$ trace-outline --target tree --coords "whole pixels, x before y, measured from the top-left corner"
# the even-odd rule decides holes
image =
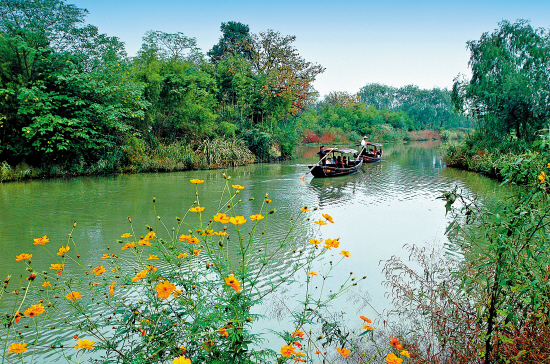
[[[202,56],[196,44],[196,39],[185,36],[182,32],[172,33],[174,34],[157,31],[148,31],[143,38],[143,43],[141,48],[138,52],[138,59],[147,61],[152,58],[177,61],[189,61],[200,60]]]
[[[236,21],[231,21],[222,23],[220,29],[222,33],[222,36],[219,41],[207,54],[210,58],[211,62],[217,65],[222,60],[232,56],[237,55],[244,57],[246,59],[250,58],[250,47],[251,39],[249,26]]]
[[[519,20],[514,23],[503,21],[499,23],[499,28],[492,33],[485,32],[478,41],[469,41],[467,45],[471,53],[469,64],[472,70],[472,78],[468,81],[457,77],[453,86],[453,101],[457,109],[476,118],[482,131],[488,135],[497,138],[508,136],[513,132],[516,137],[531,140],[535,137],[537,131],[546,126],[550,112],[550,77],[548,71],[550,64],[550,55],[549,32],[544,29],[533,29],[526,20]]]

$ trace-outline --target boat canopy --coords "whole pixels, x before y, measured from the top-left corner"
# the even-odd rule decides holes
[[[334,153],[351,154],[358,153],[358,151],[354,149],[348,148],[340,148],[338,149],[330,151]]]

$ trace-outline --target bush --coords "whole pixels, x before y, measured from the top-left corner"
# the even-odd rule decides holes
[[[272,150],[273,140],[272,135],[264,131],[257,129],[252,129],[244,132],[240,135],[242,139],[244,139],[247,145],[250,150],[256,157],[257,161],[267,161],[274,157]]]

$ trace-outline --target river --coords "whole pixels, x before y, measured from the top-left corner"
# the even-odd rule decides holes
[[[176,226],[176,216],[183,216],[195,199],[195,186],[188,181],[192,178],[204,179],[205,183],[200,186],[201,205],[208,211],[216,211],[219,204],[218,198],[225,184],[222,173],[230,174],[231,182],[245,187],[240,194],[242,200],[255,199],[242,207],[241,214],[247,216],[258,212],[267,192],[272,201],[270,207],[277,211],[270,220],[270,234],[285,234],[289,218],[298,214],[303,206],[319,207],[319,211],[331,215],[337,223],[323,226],[319,237],[341,238],[340,249],[350,250],[351,256],[333,272],[335,277],[346,277],[352,272],[359,277],[366,276],[355,295],[369,300],[369,308],[359,304],[362,314],[375,318],[389,303],[384,295],[380,262],[394,255],[404,256],[403,244],[444,244],[447,240],[444,234],[447,223],[443,201],[437,199],[441,190],[450,189],[455,185],[484,197],[494,196],[499,187],[497,182],[479,175],[445,167],[438,154],[438,142],[385,145],[383,160],[379,163],[364,165],[357,174],[328,179],[313,179],[309,174],[303,182],[298,178],[307,171],[307,164],[316,162],[318,148],[302,147],[296,151],[297,159],[280,163],[256,164],[236,168],[169,173],[117,175],[15,182],[0,184],[0,278],[11,274],[13,282],[25,275],[23,262],[15,262],[15,256],[22,253],[33,254],[33,266],[39,271],[47,268],[53,259],[41,247],[33,245],[33,239],[47,234],[52,248],[66,245],[75,220],[77,225],[72,234],[86,263],[94,266],[102,263],[100,257],[110,247],[119,251],[121,246],[117,243],[123,233],[129,232],[128,216],[132,219],[137,234],[147,234],[145,226],[158,224],[157,215],[167,227]],[[292,254],[283,254],[282,259],[292,259]],[[345,304],[347,310],[355,310],[352,304]],[[311,237],[304,236],[298,246]],[[335,253],[331,260],[341,258]],[[269,327],[269,322],[259,326]]]

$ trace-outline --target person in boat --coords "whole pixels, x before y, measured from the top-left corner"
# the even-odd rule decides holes
[[[324,157],[326,157],[328,153],[326,152],[329,152],[325,150],[325,146],[320,146],[320,151],[316,154],[319,154],[320,160],[323,166],[326,166],[326,159],[328,159]]]
[[[348,161],[346,156],[344,156],[343,159],[342,164],[343,162],[343,167],[346,167],[347,169],[348,165]]]
[[[336,160],[336,164],[337,168],[343,168],[343,166],[342,157],[340,156],[338,156]]]
[[[367,145],[367,137],[365,136],[364,135],[363,140],[362,138],[360,145],[361,143],[361,153],[362,155],[366,153]]]

